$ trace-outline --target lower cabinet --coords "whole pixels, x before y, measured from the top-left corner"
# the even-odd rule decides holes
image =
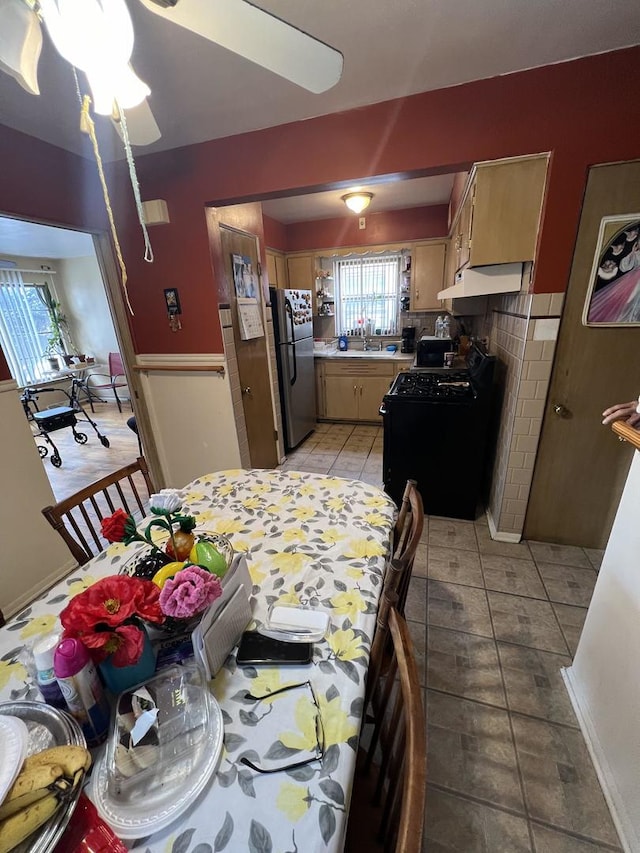
[[[318,359],[316,363],[319,395],[318,416],[333,420],[380,421],[379,408],[396,374],[396,365],[392,362],[371,362],[359,360],[337,362],[332,360]]]

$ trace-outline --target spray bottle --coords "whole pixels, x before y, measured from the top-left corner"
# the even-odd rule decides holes
[[[54,672],[70,713],[79,722],[89,746],[96,746],[106,739],[108,732],[110,710],[96,669],[85,646],[77,638],[67,638],[62,640],[55,651],[54,660]]]

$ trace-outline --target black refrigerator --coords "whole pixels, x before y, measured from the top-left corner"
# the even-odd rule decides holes
[[[270,296],[273,318],[278,375],[284,434],[285,451],[290,451],[298,445],[315,429],[316,421],[315,383],[314,366],[312,292],[308,290],[286,290],[270,287]]]

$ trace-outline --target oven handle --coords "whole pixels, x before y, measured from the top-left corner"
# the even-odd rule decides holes
[[[385,406],[384,402],[380,405],[379,409],[379,413],[382,417],[383,416],[387,414],[387,410]]]

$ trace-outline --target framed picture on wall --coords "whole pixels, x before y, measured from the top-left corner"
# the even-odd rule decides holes
[[[640,326],[640,213],[627,215],[604,217],[601,221],[582,319],[585,326]]]

